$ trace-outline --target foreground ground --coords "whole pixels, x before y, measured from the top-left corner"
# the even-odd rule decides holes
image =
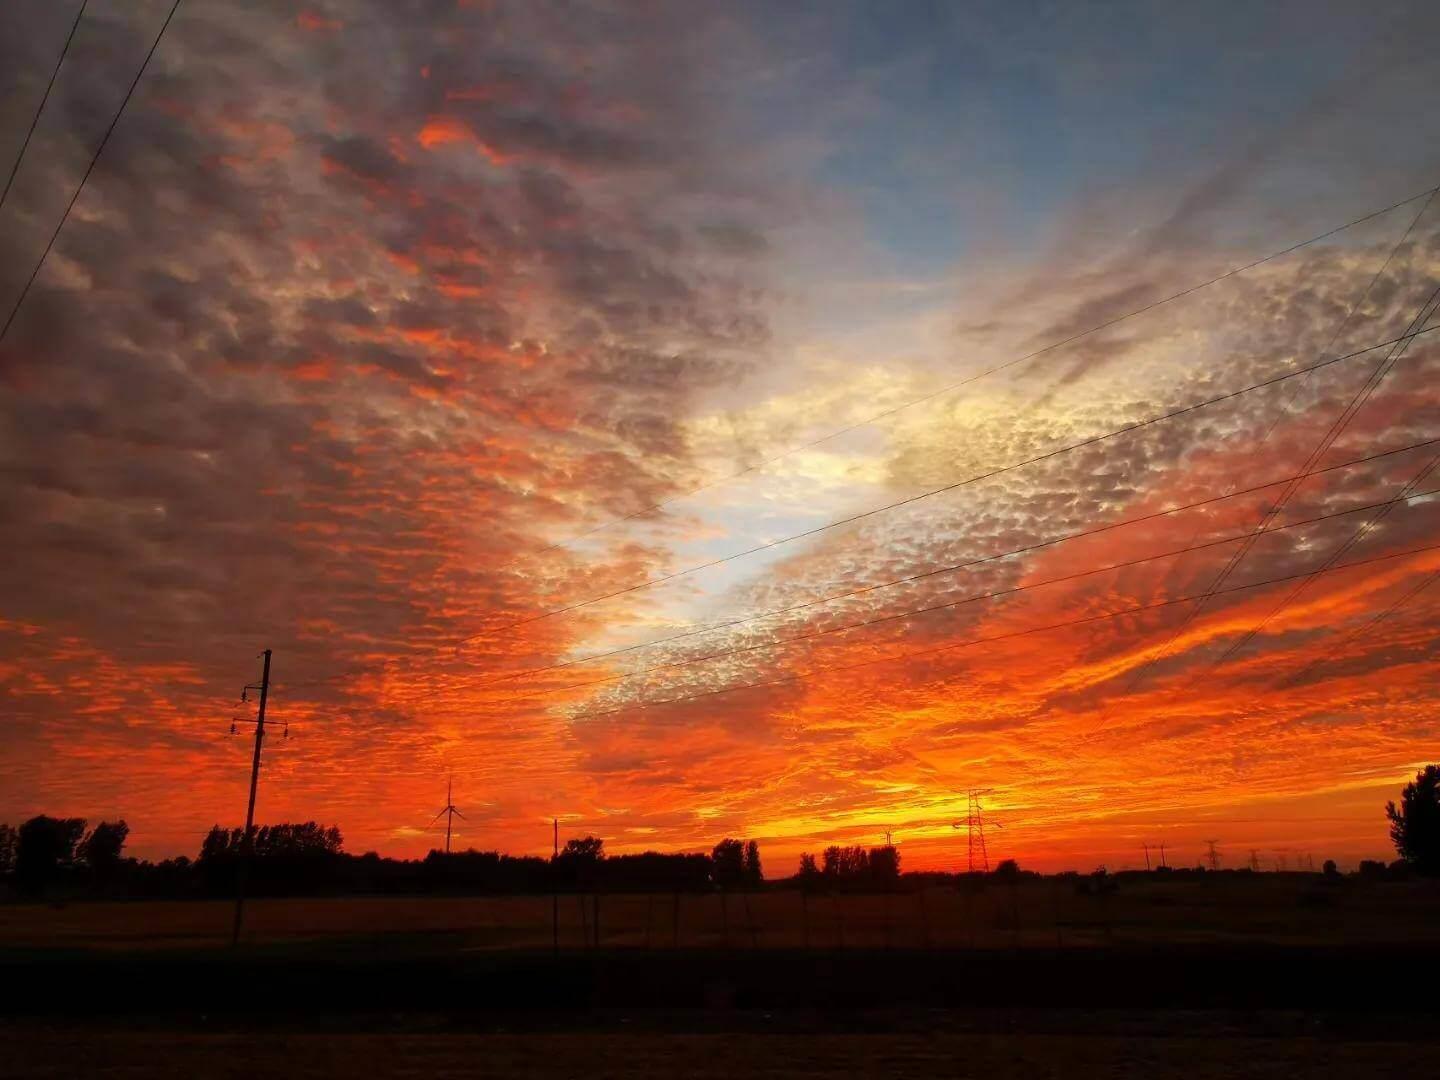
[[[1404,991],[1440,967],[1440,893],[1427,883],[1326,882],[1298,876],[1185,882],[1132,880],[1103,897],[1039,881],[967,895],[950,889],[895,896],[684,896],[561,897],[552,897],[265,900],[250,905],[241,947],[228,948],[228,903],[0,904],[0,1077],[508,1076],[564,1077],[909,1076],[1005,1077],[1352,1077],[1430,1075],[1440,1066],[1440,1031],[1433,994]]]
[[[1053,878],[991,883],[983,889],[932,888],[919,892],[860,895],[805,894],[794,890],[733,894],[592,895],[456,897],[355,897],[252,900],[247,906],[243,941],[260,945],[384,936],[446,937],[456,949],[572,949],[598,945],[609,948],[880,948],[1067,947],[1124,944],[1261,943],[1265,944],[1440,944],[1440,882],[1327,879],[1315,874],[1258,874],[1177,878],[1126,876],[1105,893],[1077,891],[1077,882]],[[0,947],[187,948],[229,943],[233,906],[228,900],[0,904]]]
[[[29,1078],[112,1077],[457,1077],[461,1076],[610,1077],[838,1077],[842,1076],[1020,1078],[1028,1080],[1081,1076],[1142,1077],[1347,1078],[1432,1075],[1440,1063],[1440,1044],[1340,1039],[1304,1034],[1264,1036],[1230,1032],[1205,1018],[1184,1017],[1160,1033],[1136,1017],[1137,1031],[1091,1035],[1016,1030],[843,1033],[832,1032],[614,1033],[588,1031],[537,1034],[293,1032],[209,1034],[168,1030],[78,1032],[70,1028],[17,1031],[0,1027],[0,1037],[16,1050],[0,1067],[0,1075]]]

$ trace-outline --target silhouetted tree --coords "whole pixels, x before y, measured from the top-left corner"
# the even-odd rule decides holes
[[[725,838],[714,846],[712,853],[713,877],[716,885],[725,889],[737,888],[745,883],[745,852],[743,842],[737,839]]]
[[[878,885],[891,886],[898,882],[900,875],[900,853],[892,844],[870,849],[868,856],[868,861],[871,876]]]
[[[814,856],[809,853],[802,853],[799,862],[798,876],[802,885],[809,887],[817,883],[821,875]]]
[[[1323,876],[1327,878],[1335,878],[1339,876],[1337,865],[1334,860],[1325,860],[1322,869]]]
[[[41,815],[27,821],[18,828],[15,863],[15,873],[21,887],[30,890],[40,890],[55,879],[61,870],[73,867],[76,857],[76,848],[84,834],[86,822],[83,818],[59,819]]]
[[[85,837],[78,849],[78,856],[98,878],[104,878],[112,874],[121,862],[123,848],[129,833],[129,825],[123,819],[116,822],[101,822]]]
[[[869,852],[862,846],[832,846],[825,849],[823,855],[822,876],[832,884],[851,883],[868,879],[870,873]]]
[[[603,847],[604,843],[603,839],[592,836],[568,839],[560,854],[560,858],[580,861],[597,862],[604,858]]]
[[[747,886],[758,887],[763,880],[763,874],[758,845],[755,840],[751,840],[746,844],[744,859],[744,876]]]
[[[1398,854],[1408,867],[1422,875],[1440,875],[1440,765],[1427,765],[1417,773],[1415,780],[1404,787],[1399,808],[1393,801],[1386,804],[1386,815],[1390,822],[1390,835]]]
[[[1016,860],[1012,858],[1008,858],[1003,860],[997,864],[993,872],[994,877],[1005,879],[1018,877],[1020,869]]]
[[[1358,872],[1362,878],[1380,879],[1385,877],[1387,870],[1386,865],[1383,861],[1375,860],[1361,860],[1358,865]]]
[[[295,823],[256,826],[253,838],[253,853],[256,859],[299,859],[339,855],[343,849],[343,836],[337,827],[323,827],[314,822]],[[241,827],[227,830],[217,825],[210,830],[203,842],[198,861],[202,863],[223,861],[244,853],[244,831]]]
[[[14,867],[17,843],[17,834],[15,829],[7,824],[0,824],[0,876],[7,875],[13,871]]]

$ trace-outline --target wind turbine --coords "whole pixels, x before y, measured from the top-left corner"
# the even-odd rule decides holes
[[[447,782],[447,804],[432,820],[431,825],[435,824],[442,817],[447,817],[445,852],[450,854],[453,818],[459,816],[462,820],[466,817],[453,805],[453,778]]]

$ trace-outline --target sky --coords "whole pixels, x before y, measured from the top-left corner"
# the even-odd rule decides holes
[[[1440,280],[1440,73],[1432,54],[1440,11],[1428,3],[1214,5],[847,3],[751,4],[183,0],[0,347],[0,821],[47,813],[129,821],[135,855],[193,854],[208,827],[244,821],[260,651],[274,650],[257,818],[338,824],[350,850],[422,856],[453,778],[458,845],[543,854],[552,836],[601,835],[610,851],[706,850],[726,835],[757,839],[772,877],[830,843],[878,845],[890,829],[908,870],[965,868],[967,790],[983,790],[989,854],[1040,869],[1138,866],[1163,841],[1171,863],[1198,863],[1213,838],[1224,866],[1390,857],[1382,806],[1436,752],[1440,601],[1440,335],[1431,300]],[[0,312],[9,315],[171,6],[156,0],[92,0],[0,212]],[[18,0],[0,37],[0,166],[14,163],[74,16],[73,4]]]

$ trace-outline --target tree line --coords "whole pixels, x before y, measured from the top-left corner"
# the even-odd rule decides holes
[[[340,829],[307,822],[261,826],[253,830],[249,887],[258,895],[373,893],[542,893],[555,891],[682,892],[757,889],[765,883],[758,842],[724,838],[708,853],[647,853],[607,856],[601,837],[573,837],[554,857],[512,856],[495,851],[431,852],[423,859],[409,860],[346,853]],[[243,829],[212,827],[194,859],[185,856],[154,862],[126,857],[123,851],[131,830],[125,821],[102,821],[90,829],[86,819],[39,815],[16,827],[0,823],[0,888],[28,896],[46,894],[175,898],[232,895],[247,848]],[[1384,810],[1399,858],[1393,865],[1366,859],[1359,868],[1361,877],[1440,876],[1440,765],[1427,765]],[[883,891],[902,887],[901,855],[892,844],[876,847],[832,845],[816,855],[802,853],[796,876],[772,884],[830,891]],[[958,881],[972,876],[929,872],[902,875],[907,888]],[[1024,874],[1012,860],[1004,860],[986,877],[1013,879]],[[1325,876],[1337,876],[1332,863],[1326,863]]]
[[[493,851],[430,852],[419,860],[346,853],[341,830],[312,822],[265,825],[254,828],[248,853],[244,829],[214,826],[204,838],[196,857],[181,856],[156,862],[125,857],[123,850],[130,831],[126,822],[102,822],[88,832],[86,819],[36,816],[17,828],[0,824],[0,882],[23,896],[53,895],[176,898],[232,895],[243,863],[248,858],[248,890],[255,895],[603,892],[695,892],[759,888],[764,881],[758,842],[725,838],[708,853],[657,853],[606,855],[603,838],[587,836],[570,839],[554,857],[515,856]]]

